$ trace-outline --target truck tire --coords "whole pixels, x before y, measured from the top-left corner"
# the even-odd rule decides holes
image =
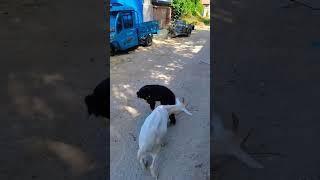
[[[147,36],[146,40],[145,41],[145,46],[147,47],[152,45],[152,36]]]
[[[111,45],[110,51],[110,55],[113,56],[114,56],[116,52],[114,47],[112,46]]]

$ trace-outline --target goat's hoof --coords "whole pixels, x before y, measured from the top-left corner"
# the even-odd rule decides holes
[[[148,164],[148,162],[147,161],[143,161],[143,169],[146,170],[147,170]]]
[[[141,161],[141,166],[143,170],[147,170],[147,162],[144,160]]]
[[[152,176],[157,180],[159,179],[159,173],[151,172]]]

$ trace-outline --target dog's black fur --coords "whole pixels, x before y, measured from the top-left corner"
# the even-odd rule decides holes
[[[175,95],[171,90],[164,86],[158,85],[145,85],[136,93],[138,98],[141,98],[147,101],[150,106],[150,107],[153,111],[155,108],[156,101],[160,101],[161,105],[174,105],[175,103]],[[170,122],[171,124],[175,125],[176,121],[174,114],[172,114],[169,116]]]
[[[109,105],[110,97],[110,91],[109,78],[107,78],[99,83],[95,88],[92,94],[86,96],[85,98],[85,102],[89,116],[93,114],[94,115],[97,117],[101,116],[109,119],[110,117],[110,109]]]

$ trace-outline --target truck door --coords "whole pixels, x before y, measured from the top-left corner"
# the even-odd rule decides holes
[[[118,26],[119,23],[119,27],[117,27],[118,32],[119,41],[121,45],[120,45],[122,50],[124,50],[138,45],[138,39],[136,27],[134,25],[133,13],[131,12],[121,12],[119,17],[118,18],[117,26]]]

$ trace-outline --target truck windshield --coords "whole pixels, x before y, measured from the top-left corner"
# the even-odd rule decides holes
[[[116,17],[118,12],[110,12],[110,23],[109,21],[110,25],[110,32],[115,32],[115,23]]]

